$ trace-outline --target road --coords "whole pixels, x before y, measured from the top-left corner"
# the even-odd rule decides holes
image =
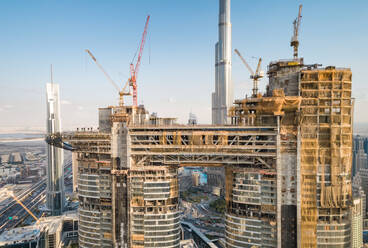
[[[187,222],[191,223],[199,229],[203,234],[218,237],[224,237],[224,230],[223,215],[212,211],[209,207],[209,203],[217,198],[209,194],[207,200],[202,199],[201,203],[188,202],[180,199],[180,204],[183,212],[182,219]]]
[[[11,229],[21,224],[30,216],[28,212],[13,199],[10,204],[2,209],[0,209],[0,233],[4,232],[3,231]],[[32,211],[37,210],[39,206],[45,202],[46,194],[46,177],[42,177],[40,181],[34,184],[28,189],[18,195],[18,199],[22,201],[25,206]],[[72,172],[71,167],[72,163],[70,159],[65,163],[64,170],[64,178],[67,178]]]

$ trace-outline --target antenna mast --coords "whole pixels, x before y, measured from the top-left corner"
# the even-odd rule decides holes
[[[53,84],[53,66],[51,63],[50,68],[50,74],[51,80],[51,84]]]

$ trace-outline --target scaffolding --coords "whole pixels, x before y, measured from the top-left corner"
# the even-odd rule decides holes
[[[302,98],[300,124],[300,176],[301,190],[300,194],[301,200],[300,210],[301,218],[301,247],[317,247],[318,238],[317,225],[328,230],[335,222],[343,225],[344,221],[341,216],[346,216],[352,196],[351,187],[352,113],[351,86],[351,69],[337,69],[330,66],[324,69],[308,70],[302,70],[300,74],[300,94]],[[342,239],[338,241],[342,244],[349,243]],[[339,237],[334,237],[336,242]]]
[[[80,239],[82,246],[94,247],[92,240],[111,246],[146,247],[154,244],[158,247],[177,246],[179,237],[177,232],[178,187],[177,170],[179,166],[225,167],[226,231],[226,242],[228,246],[243,246],[244,242],[250,245],[265,247],[316,247],[320,244],[328,246],[329,238],[325,230],[333,230],[338,226],[347,232],[350,228],[348,223],[351,195],[352,104],[351,97],[351,70],[327,67],[323,69],[302,69],[299,63],[289,71],[285,65],[283,74],[273,70],[272,75],[287,80],[291,78],[298,81],[289,83],[294,88],[288,89],[289,95],[285,95],[284,88],[274,88],[282,84],[272,77],[272,91],[254,97],[237,100],[229,111],[231,126],[177,125],[174,118],[160,118],[155,115],[149,116],[143,107],[124,107],[114,108],[104,117],[111,126],[103,128],[110,132],[77,132],[64,138],[68,139],[78,156],[79,189],[81,221]],[[160,217],[172,221],[169,236],[163,234],[160,225],[166,222]],[[242,228],[246,223],[263,227],[256,230]],[[83,217],[95,221],[95,225],[84,226]],[[342,237],[333,237],[343,245],[351,241]],[[112,224],[110,229],[103,228],[108,219]],[[93,232],[99,233],[98,238]],[[151,230],[153,226],[159,229]]]

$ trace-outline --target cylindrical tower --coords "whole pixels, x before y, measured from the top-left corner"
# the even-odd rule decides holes
[[[178,207],[178,175],[176,167],[160,166],[152,166],[145,168],[144,166],[140,168],[131,169],[129,179],[130,204],[131,214],[130,218],[131,242],[131,247],[163,247],[180,248],[180,213]]]
[[[78,232],[79,238],[79,247],[84,248],[109,248],[113,247],[113,230],[112,189],[111,160],[110,149],[111,145],[110,134],[106,133],[86,131],[76,132],[70,142],[74,147],[78,146],[79,150],[75,152],[74,160],[78,167],[78,192],[79,206],[78,210],[79,216]]]

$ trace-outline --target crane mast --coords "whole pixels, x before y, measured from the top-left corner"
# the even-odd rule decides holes
[[[133,62],[130,65],[130,70],[131,76],[129,80],[129,84],[133,89],[133,105],[136,106],[137,106],[137,78],[140,66],[141,59],[143,52],[144,47],[146,39],[147,32],[150,16],[151,15],[148,15],[146,21],[144,29],[141,40],[139,52],[136,64],[134,67]]]
[[[290,45],[291,46],[293,47],[293,55],[294,59],[297,59],[298,57],[298,49],[299,43],[298,38],[299,30],[300,26],[301,18],[302,5],[299,5],[299,10],[298,17],[295,19],[293,23],[294,29],[293,35],[291,40]]]
[[[253,77],[253,90],[252,92],[254,97],[256,97],[258,93],[258,80],[264,76],[261,75],[261,71],[260,71],[262,59],[260,57],[259,59],[256,71]]]

